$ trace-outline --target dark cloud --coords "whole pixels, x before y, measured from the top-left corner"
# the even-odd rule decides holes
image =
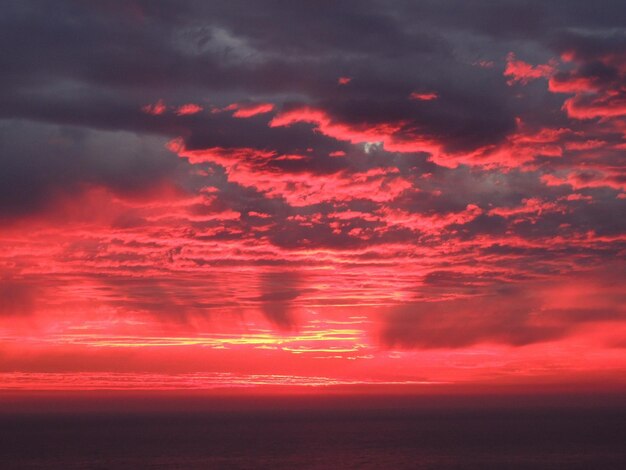
[[[153,186],[170,178],[181,165],[163,146],[162,140],[125,132],[108,132],[76,127],[36,124],[30,121],[0,121],[0,164],[2,168],[0,175],[0,216],[9,217],[33,212],[51,203],[56,196],[77,192],[86,185],[105,186],[122,193],[130,194],[147,190]]]
[[[222,314],[226,309],[237,314],[241,307],[234,298],[227,298],[222,290],[223,286],[218,277],[205,274],[202,279],[192,278],[178,279],[161,275],[152,277],[144,276],[140,277],[124,276],[121,270],[111,275],[96,275],[93,279],[96,283],[96,289],[103,303],[121,311],[123,316],[129,312],[153,316],[165,323],[191,325],[194,319],[201,318],[209,319],[216,315]],[[177,255],[177,250],[163,255],[164,263],[172,264],[172,258]]]
[[[478,299],[462,301],[444,301],[417,303],[396,309],[389,317],[388,324],[382,333],[382,340],[385,345],[391,347],[428,349],[433,348],[459,348],[483,342],[501,343],[519,346],[553,339],[563,336],[570,324],[554,325],[533,325],[529,320],[532,312],[531,306],[519,299],[509,299],[505,302],[501,297],[485,299]]]
[[[91,6],[71,1],[53,7],[45,2],[27,2],[21,6],[12,6],[4,17],[3,40],[14,47],[4,58],[6,85],[0,95],[4,115],[121,129],[138,129],[172,133],[180,130],[138,114],[139,107],[159,98],[180,103],[203,96],[218,103],[258,96],[272,97],[280,102],[294,100],[323,107],[334,118],[342,122],[374,125],[381,122],[404,121],[400,137],[411,139],[415,131],[446,143],[451,148],[470,148],[498,141],[514,127],[514,117],[501,76],[455,60],[450,40],[438,31],[418,32],[399,20],[392,7],[387,15],[377,2],[361,2],[338,5],[331,2],[314,8],[273,1],[264,6],[226,2],[190,2],[182,6],[168,2],[140,2],[134,8]],[[409,103],[408,94],[419,88],[436,89],[441,99],[437,106]],[[355,77],[349,86],[338,88],[337,79],[341,74]],[[197,145],[198,137],[193,137],[191,146]],[[372,68],[372,59],[382,63]],[[453,79],[463,75],[463,84]],[[301,146],[310,138],[302,137]],[[249,134],[239,132],[240,139]]]
[[[289,272],[270,272],[262,274],[259,283],[260,295],[248,299],[258,305],[266,318],[279,328],[284,329],[292,329],[297,323],[293,310],[296,299],[305,293],[311,291],[302,281],[301,276],[296,272],[293,271]]]
[[[336,122],[357,126],[401,123],[396,138],[408,142],[419,136],[439,141],[448,151],[470,150],[499,143],[515,129],[515,118],[525,113],[526,104],[512,97],[499,67],[488,69],[476,66],[474,58],[461,56],[467,43],[475,41],[484,53],[499,61],[516,43],[506,45],[481,39],[486,31],[504,42],[529,38],[554,22],[560,37],[528,49],[547,59],[551,47],[576,46],[576,36],[568,30],[588,22],[590,27],[609,26],[624,11],[616,2],[611,15],[591,13],[583,2],[573,2],[571,8],[539,2],[486,2],[471,6],[461,2],[422,2],[418,5],[404,2],[328,2],[314,7],[286,2],[187,2],[183,5],[168,1],[119,3],[114,2],[92,5],[70,1],[52,5],[46,2],[29,1],[8,6],[1,28],[4,42],[12,46],[10,52],[2,55],[5,85],[0,93],[2,116],[27,118],[69,124],[185,136],[189,148],[209,146],[273,148],[284,154],[312,147],[321,153],[344,150],[346,146],[312,134],[306,126],[269,130],[264,119],[249,121],[195,116],[183,121],[163,116],[145,116],[139,111],[142,106],[161,98],[173,106],[193,100],[210,101],[221,105],[262,96],[279,104],[305,104],[322,107]],[[437,91],[438,100],[416,104],[407,98],[415,90]],[[354,79],[346,86],[338,87],[337,78],[345,75]]]
[[[40,290],[37,285],[27,281],[20,281],[9,279],[0,279],[0,317],[21,316],[27,316],[33,314],[36,310],[38,299],[41,294]]]
[[[503,283],[498,273],[468,274],[451,271],[430,273],[425,280],[426,286],[422,293],[430,292],[430,300],[418,301],[394,307],[388,315],[381,333],[381,341],[386,347],[415,348],[460,348],[481,343],[495,343],[513,346],[520,346],[554,340],[566,335],[585,324],[596,322],[623,322],[626,314],[623,306],[624,298],[619,279],[623,276],[623,269],[613,263],[610,268],[581,276],[559,275],[558,280],[541,283],[529,282]],[[451,299],[441,298],[450,295]]]

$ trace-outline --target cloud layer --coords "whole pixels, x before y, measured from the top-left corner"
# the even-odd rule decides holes
[[[250,335],[247,347],[265,374],[277,356],[283,374],[317,369],[316,360],[365,362],[353,373],[361,379],[385,374],[387,360],[399,359],[398,376],[408,380],[416,373],[415,354],[445,354],[483,347],[506,348],[508,360],[531,370],[536,350],[570,352],[584,343],[616,371],[626,366],[612,355],[624,342],[624,269],[626,189],[626,8],[621,1],[604,1],[602,8],[577,0],[551,2],[511,0],[499,2],[428,1],[266,2],[214,1],[49,2],[30,0],[7,5],[0,21],[0,39],[9,46],[0,57],[0,327],[7,344],[0,351],[20,368],[63,370],[64,349],[118,345],[126,335],[139,345],[164,337],[207,338],[228,372],[258,373],[242,353],[225,354],[222,339]],[[49,347],[52,361],[17,361],[20,337],[34,341],[29,356]],[[431,355],[432,376],[443,377],[447,366]],[[505,373],[482,357],[473,367]],[[338,365],[326,368],[327,376],[338,375]],[[570,362],[560,373],[577,370]],[[112,373],[120,362],[111,355]],[[587,369],[601,367],[591,359]]]

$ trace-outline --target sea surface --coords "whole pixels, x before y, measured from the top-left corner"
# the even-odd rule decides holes
[[[626,409],[583,410],[571,409],[457,410],[315,410],[160,413],[98,413],[16,414],[4,413],[0,415],[0,469],[7,469],[311,469],[539,469],[626,470]]]

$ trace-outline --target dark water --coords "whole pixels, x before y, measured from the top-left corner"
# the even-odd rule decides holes
[[[129,468],[184,469],[208,468],[241,469],[482,469],[626,469],[626,410],[525,410],[508,411],[363,411],[272,412],[171,414],[148,414],[0,415],[0,468],[93,469]]]

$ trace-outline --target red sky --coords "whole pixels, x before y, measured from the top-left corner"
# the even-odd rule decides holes
[[[455,6],[455,14],[435,3],[418,7],[399,2],[351,2],[312,9],[300,3],[238,6],[237,2],[107,2],[100,4],[19,2],[9,7],[0,29],[13,48],[1,58],[0,87],[0,390],[234,390],[258,393],[276,389],[317,393],[333,389],[398,391],[579,389],[609,392],[626,387],[625,241],[626,63],[625,7],[616,4],[600,14],[575,0],[550,4],[510,1],[501,7]]]

